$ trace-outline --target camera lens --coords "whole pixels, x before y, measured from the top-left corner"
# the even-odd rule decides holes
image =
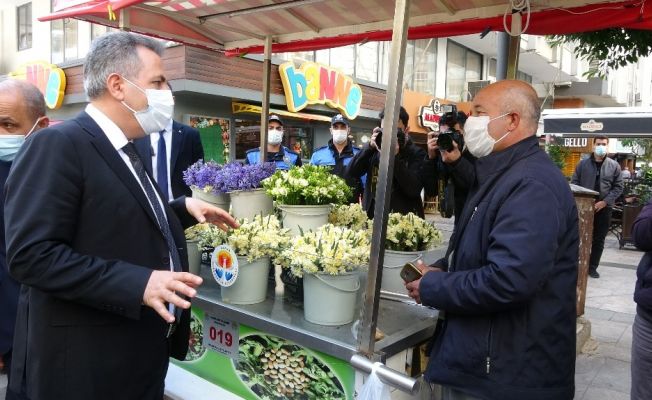
[[[441,149],[445,151],[452,151],[453,149],[453,139],[450,133],[446,132],[442,133],[440,133],[437,138],[437,146]]]

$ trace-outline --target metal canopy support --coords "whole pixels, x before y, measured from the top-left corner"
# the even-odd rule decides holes
[[[375,204],[369,268],[362,318],[358,335],[358,350],[368,357],[373,357],[379,304],[386,233],[386,226],[388,219],[395,156],[394,151],[397,141],[397,124],[402,95],[402,88],[409,19],[410,0],[396,0],[390,58],[389,83],[386,94],[385,109],[383,124],[383,145],[381,151],[377,185],[376,184]]]
[[[496,37],[497,45],[497,56],[496,77],[496,81],[505,80],[507,76],[507,68],[509,54],[510,36],[505,32],[498,32]]]
[[[522,15],[518,12],[512,13],[511,26],[511,30],[512,34],[509,38],[509,49],[507,61],[507,73],[506,75],[507,79],[516,79],[518,68],[521,38],[520,34],[522,30]]]
[[[271,69],[271,60],[272,38],[270,35],[265,38],[264,50],[263,73],[263,91],[261,112],[260,135],[260,153],[259,162],[262,163],[267,160],[267,136],[270,101],[270,91]]]
[[[129,31],[131,30],[130,25],[130,16],[128,8],[124,8],[119,11],[119,19],[118,26],[121,31]]]

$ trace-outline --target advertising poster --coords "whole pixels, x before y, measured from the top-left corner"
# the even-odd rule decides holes
[[[173,360],[175,364],[229,391],[248,400],[292,400],[353,399],[355,372],[348,362],[301,346],[277,336],[265,333],[233,321],[227,321],[216,316],[206,315],[202,310],[192,308],[190,348],[186,361],[180,362]]]

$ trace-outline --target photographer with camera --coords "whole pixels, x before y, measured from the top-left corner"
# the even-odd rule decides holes
[[[463,133],[463,127],[467,117],[463,112],[457,110],[456,105],[444,105],[449,109],[440,120],[439,132],[429,132],[427,141],[428,155],[424,168],[425,193],[429,196],[439,195],[440,208],[442,215],[447,218],[455,215],[455,227],[457,224],[467,198],[469,190],[475,181],[475,158],[465,149]]]
[[[426,152],[414,145],[409,137],[409,116],[405,108],[400,107],[397,136],[398,143],[395,149],[395,161],[393,174],[394,178],[390,202],[390,211],[405,214],[412,212],[424,218],[423,204],[421,193],[423,187],[422,170],[426,156]],[[375,202],[375,194],[378,177],[378,171],[380,159],[380,150],[383,140],[383,124],[384,110],[379,115],[381,126],[374,129],[370,140],[356,156],[352,159],[347,168],[345,174],[350,179],[354,178],[358,179],[367,173],[367,183],[365,187],[363,198],[363,205],[369,218],[373,218]]]

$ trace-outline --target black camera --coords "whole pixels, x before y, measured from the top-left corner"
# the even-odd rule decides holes
[[[461,132],[453,129],[449,129],[448,131],[440,133],[437,137],[437,146],[442,150],[451,152],[454,148],[453,142],[456,142],[460,151],[462,151],[464,145],[464,141],[463,136]]]
[[[399,148],[403,148],[405,144],[406,138],[405,139],[405,134],[401,128],[397,128],[397,138],[399,146]],[[383,130],[379,128],[375,129],[375,131],[379,133],[378,134],[375,140],[376,144],[379,149],[381,148]]]

